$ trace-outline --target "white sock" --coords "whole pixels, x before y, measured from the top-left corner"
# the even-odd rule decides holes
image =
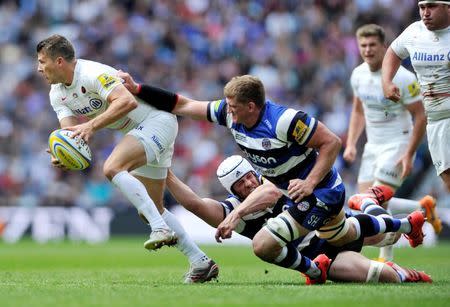
[[[393,215],[400,214],[408,214],[414,211],[421,209],[421,206],[419,202],[420,201],[398,198],[393,197],[388,203],[388,207],[390,211],[391,211]]]
[[[410,233],[412,228],[410,223],[408,219],[406,218],[402,218],[401,220],[400,218],[401,224],[401,225],[399,229],[399,232],[406,234]]]
[[[153,229],[164,228],[168,229],[169,228],[164,221],[155,204],[149,196],[145,187],[139,180],[132,176],[129,172],[125,171],[121,171],[114,176],[111,181],[136,208],[138,212],[145,216],[148,221]]]
[[[188,257],[190,263],[195,265],[210,259],[206,255],[195,243],[188,234],[183,227],[172,213],[166,209],[165,210],[162,215],[163,219],[176,234],[178,238],[178,242],[176,246],[182,253]]]
[[[387,261],[392,261],[394,256],[393,257],[394,252],[394,250],[393,252],[394,246],[392,245],[388,245],[380,248],[379,258],[382,258],[386,260]]]

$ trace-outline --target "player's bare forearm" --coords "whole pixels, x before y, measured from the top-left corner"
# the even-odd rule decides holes
[[[178,94],[178,99],[176,104],[172,112],[175,114],[182,116],[186,116],[198,120],[207,120],[207,113],[208,101],[200,101],[189,98]]]
[[[178,203],[213,227],[217,227],[224,218],[222,206],[215,200],[208,198],[202,198],[195,193],[189,186],[184,183],[170,170],[169,170],[166,182],[167,187],[169,191]]]
[[[239,217],[241,218],[246,215],[264,210],[268,208],[273,207],[282,196],[281,192],[276,186],[269,182],[265,182],[265,183],[257,187],[235,210]]]
[[[421,142],[426,130],[427,121],[423,105],[421,101],[408,105],[407,108],[413,117],[414,121],[413,129],[409,144],[408,143],[407,153],[413,156]]]
[[[178,203],[190,210],[189,207],[192,207],[204,205],[203,199],[196,194],[191,188],[184,183],[169,169],[168,175],[166,181],[167,187],[169,191]]]
[[[348,133],[347,140],[347,146],[356,146],[356,144],[365,127],[365,123],[364,112],[362,106],[362,102],[355,96],[353,99],[353,104]]]
[[[382,64],[382,82],[383,92],[385,96],[390,99],[395,99],[399,95],[398,90],[395,86],[392,81],[399,68],[401,64],[401,60],[390,47],[389,47],[384,57]]]
[[[307,146],[312,147],[318,150],[319,154],[317,158],[316,162],[313,168],[305,180],[309,182],[315,187],[325,176],[331,169],[338,155],[342,145],[340,138],[330,131],[326,126],[319,122],[319,124],[315,133],[309,142]]]
[[[101,114],[90,121],[94,131],[99,130],[111,124],[127,115],[131,111],[135,109],[138,105],[136,99],[126,90],[124,86],[120,85],[109,95],[108,100],[109,106],[107,110]]]

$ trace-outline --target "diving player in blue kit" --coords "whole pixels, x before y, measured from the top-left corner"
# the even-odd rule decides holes
[[[217,227],[226,218],[232,221],[234,231],[253,240],[253,246],[258,246],[254,236],[261,231],[267,231],[265,225],[268,220],[276,217],[290,206],[295,205],[290,199],[280,193],[279,189],[265,179],[255,171],[248,161],[236,155],[227,158],[219,166],[217,172],[218,178],[222,185],[230,194],[227,199],[220,201],[208,198],[202,198],[196,194],[170,171],[167,180],[167,187],[176,200],[183,206],[213,227]],[[382,263],[368,259],[359,253],[363,245],[379,244],[385,237],[376,236],[365,238],[340,247],[331,246],[327,241],[316,236],[313,231],[306,235],[288,243],[289,249],[296,249],[305,257],[313,258],[323,254],[332,259],[328,274],[329,279],[336,281],[367,282],[431,282],[431,278],[423,272],[403,268],[393,263]],[[387,213],[377,202],[377,197],[373,198],[366,194],[364,203],[370,202],[381,210]],[[283,262],[275,264],[286,268]],[[392,197],[392,195],[386,195],[387,198]],[[307,285],[310,281],[307,277]]]

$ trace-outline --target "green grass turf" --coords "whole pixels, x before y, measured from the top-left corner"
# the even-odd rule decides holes
[[[115,238],[107,243],[93,246],[79,243],[65,242],[42,245],[26,240],[14,245],[0,244],[0,306],[215,306],[239,305],[244,306],[281,305],[328,306],[450,306],[450,243],[441,243],[437,248],[395,249],[396,263],[427,271],[434,279],[434,284],[400,284],[396,285],[376,284],[339,284],[330,282],[320,286],[304,286],[304,279],[295,272],[264,263],[253,256],[249,247],[203,246],[204,250],[220,265],[220,281],[197,285],[182,285],[182,277],[188,268],[187,260],[174,248],[164,248],[157,252],[149,253],[142,248],[143,238]],[[378,251],[372,248],[363,252],[372,258]]]

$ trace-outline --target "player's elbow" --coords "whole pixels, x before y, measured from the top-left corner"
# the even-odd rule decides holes
[[[336,135],[334,134],[330,136],[330,140],[329,141],[330,147],[334,149],[333,151],[335,151],[339,152],[341,150],[342,146],[342,140]]]
[[[264,193],[269,201],[269,202],[274,204],[281,198],[283,194],[282,193],[276,186],[272,185],[267,185],[264,190]]]

